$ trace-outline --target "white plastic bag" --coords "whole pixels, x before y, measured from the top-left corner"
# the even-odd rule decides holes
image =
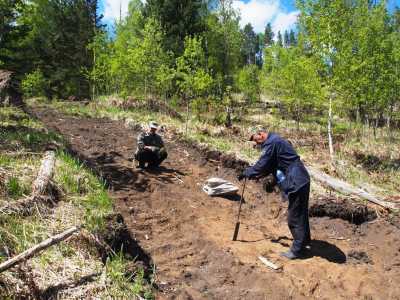
[[[235,185],[228,181],[221,178],[209,178],[205,183],[203,186],[203,191],[207,193],[210,196],[217,196],[234,194],[238,191],[238,187],[235,186]]]

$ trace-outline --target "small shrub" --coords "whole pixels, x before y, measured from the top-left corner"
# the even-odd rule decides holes
[[[22,88],[23,92],[26,97],[33,97],[44,96],[48,83],[43,74],[39,69],[38,69],[33,72],[29,74],[27,74],[25,78],[22,81]]]
[[[182,104],[182,100],[181,99],[178,95],[174,95],[171,99],[169,103],[170,106],[175,109],[179,108]]]

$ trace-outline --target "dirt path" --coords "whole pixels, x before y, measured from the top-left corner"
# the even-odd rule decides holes
[[[238,204],[237,199],[209,198],[201,190],[201,184],[208,178],[215,175],[223,177],[236,183],[234,170],[221,167],[218,162],[206,161],[198,151],[166,137],[169,158],[158,171],[136,171],[128,160],[135,148],[136,132],[125,128],[123,122],[100,119],[81,119],[64,116],[53,111],[36,109],[35,114],[49,127],[62,133],[70,144],[72,150],[105,178],[110,186],[110,194],[114,200],[116,210],[122,214],[129,229],[142,248],[150,255],[156,266],[157,299],[307,299],[312,298],[335,299],[400,299],[400,230],[382,218],[356,225],[344,220],[325,217],[311,218],[313,242],[311,253],[306,260],[286,261],[278,257],[279,252],[287,249],[291,242],[285,219],[286,208],[277,194],[265,194],[257,183],[250,183],[245,195],[242,224],[237,242],[231,241]],[[270,271],[257,260],[260,254],[283,266],[283,272]],[[322,202],[324,207],[328,201],[320,199],[313,204]]]

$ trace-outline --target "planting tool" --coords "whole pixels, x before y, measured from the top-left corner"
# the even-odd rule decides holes
[[[237,221],[236,223],[234,232],[232,241],[236,241],[237,239],[238,234],[240,225],[240,216],[241,208],[243,200],[243,197],[246,185],[247,178],[246,177],[243,186],[240,200],[239,209],[237,217]]]

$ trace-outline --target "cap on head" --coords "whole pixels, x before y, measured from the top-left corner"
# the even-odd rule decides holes
[[[266,139],[268,135],[266,130],[264,128],[260,129],[256,129],[258,130],[249,137],[249,141],[255,142],[255,143],[259,144],[263,143]]]
[[[152,129],[158,129],[158,123],[157,123],[153,121],[149,122],[149,128]]]

